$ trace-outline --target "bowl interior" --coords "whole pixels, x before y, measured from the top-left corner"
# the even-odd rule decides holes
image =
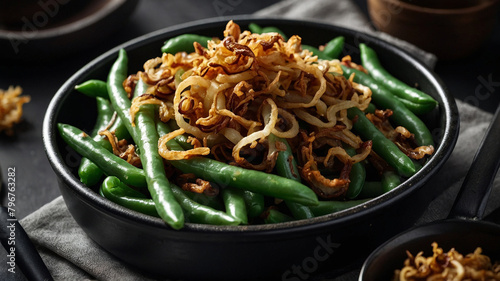
[[[246,17],[241,17],[233,19],[244,29],[252,21],[264,26],[269,25],[280,27],[286,34],[299,34],[304,44],[318,46],[327,42],[336,36],[343,35],[346,39],[343,55],[351,55],[354,62],[359,62],[359,43],[364,42],[376,50],[382,62],[390,72],[397,74],[398,78],[412,85],[417,85],[422,90],[433,96],[440,103],[439,108],[421,117],[434,135],[437,148],[435,153],[420,171],[392,191],[358,206],[336,213],[308,220],[270,225],[256,225],[242,228],[187,224],[185,229],[209,231],[252,231],[286,229],[301,226],[313,226],[319,223],[333,223],[347,219],[365,215],[373,211],[382,209],[407,196],[420,187],[435,173],[449,156],[454,146],[458,133],[458,113],[454,100],[446,90],[439,78],[416,59],[400,49],[373,37],[342,28],[319,23],[288,20],[266,19],[254,19]],[[87,188],[78,181],[77,170],[79,158],[62,140],[57,133],[56,124],[60,122],[70,124],[86,131],[90,131],[95,121],[95,100],[74,91],[74,86],[89,79],[97,79],[106,80],[108,72],[117,55],[119,48],[126,48],[129,59],[129,74],[141,70],[143,63],[147,60],[161,55],[160,49],[164,41],[170,37],[185,33],[194,33],[204,35],[221,37],[227,20],[216,19],[177,26],[149,34],[126,43],[113,49],[92,61],[69,79],[56,94],[48,108],[44,123],[44,143],[49,159],[57,175],[82,199],[98,208],[102,208],[119,216],[128,217],[161,228],[167,228],[160,219],[149,217],[121,207],[102,198],[95,192],[97,187]]]

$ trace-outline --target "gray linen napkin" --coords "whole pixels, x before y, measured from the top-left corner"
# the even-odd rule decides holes
[[[39,249],[42,257],[56,280],[149,280],[148,278],[124,265],[106,252],[90,239],[86,235],[73,219],[69,213],[61,196],[20,221]],[[434,179],[436,186],[450,186],[446,191],[435,199],[418,223],[423,223],[438,219],[445,218],[475,153],[478,146],[478,142],[482,137],[491,119],[491,114],[457,100],[461,122],[461,132],[455,150],[439,174]],[[263,10],[257,13],[258,16],[277,16],[316,20],[320,19],[327,22],[352,28],[357,28],[362,31],[373,34],[401,46],[417,55],[428,65],[432,67],[436,60],[435,56],[424,52],[406,43],[370,29],[368,22],[358,9],[356,5],[349,0],[336,1],[324,0],[305,1],[301,0],[286,0]],[[500,200],[499,177],[497,177],[488,207],[487,213],[500,206]],[[332,280],[356,280],[358,272],[354,271]]]

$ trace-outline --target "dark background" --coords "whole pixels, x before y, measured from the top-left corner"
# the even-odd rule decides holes
[[[163,0],[142,0],[138,5],[129,20],[124,21],[118,29],[104,39],[94,43],[91,38],[81,38],[81,44],[87,44],[92,47],[68,56],[55,58],[45,57],[43,62],[13,60],[1,59],[0,64],[0,89],[6,89],[11,85],[23,86],[24,94],[31,96],[31,102],[24,106],[24,121],[17,126],[13,137],[0,133],[0,171],[4,184],[0,196],[3,206],[7,203],[5,188],[8,168],[14,167],[16,171],[15,211],[19,219],[26,216],[60,195],[55,176],[46,158],[41,137],[42,124],[46,108],[55,92],[73,73],[100,54],[119,44],[141,35],[169,26],[200,19],[251,13],[278,1],[251,0],[235,1],[218,1],[222,3],[239,3],[234,6],[214,7],[215,1]],[[447,62],[438,61],[435,71],[442,79],[453,96],[488,111],[493,112],[499,104],[500,98],[500,23],[498,17],[492,36],[476,54],[463,59]],[[366,13],[366,1],[356,0],[362,11]]]

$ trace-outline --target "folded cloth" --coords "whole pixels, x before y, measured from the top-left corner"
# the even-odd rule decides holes
[[[150,280],[146,277],[123,264],[105,251],[88,237],[72,218],[65,205],[63,199],[59,197],[23,219],[21,223],[38,248],[43,259],[56,280],[86,280],[90,279],[105,280]],[[444,192],[433,201],[418,223],[423,223],[439,219],[445,218],[450,209],[457,191],[476,152],[478,144],[491,120],[491,114],[463,102],[457,101],[460,114],[461,126],[461,132],[455,149],[450,158],[442,168],[441,172],[433,178],[433,184],[437,186],[450,186]],[[279,16],[315,20],[320,19],[331,23],[361,30],[382,38],[403,47],[422,59],[431,68],[435,62],[435,57],[431,54],[426,53],[404,42],[371,30],[367,21],[356,5],[349,0],[332,1],[328,0],[314,0],[310,1],[296,0],[286,0],[258,12],[258,16]],[[486,213],[500,206],[500,199],[499,178],[497,176]],[[353,271],[331,280],[357,280],[358,271]]]
[[[46,264],[55,280],[89,280],[93,279],[102,280],[150,280],[141,274],[134,271],[122,263],[105,251],[85,234],[72,217],[67,208],[62,197],[60,196],[25,218],[21,222],[21,223],[38,249],[42,258]]]

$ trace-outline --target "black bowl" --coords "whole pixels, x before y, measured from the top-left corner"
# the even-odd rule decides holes
[[[453,248],[460,253],[464,255],[474,252],[477,247],[481,247],[484,255],[490,257],[492,262],[494,262],[500,259],[500,245],[499,241],[500,233],[500,225],[491,222],[468,219],[450,219],[448,220],[438,221],[415,228],[396,236],[380,246],[375,252],[368,257],[362,268],[359,279],[361,281],[392,280],[395,269],[400,269],[404,266],[404,262],[407,257],[406,251],[409,251],[412,255],[416,255],[423,250],[425,258],[433,255],[431,243],[435,242],[446,252]]]
[[[394,46],[371,36],[354,31],[321,23],[289,20],[236,17],[234,21],[244,28],[253,21],[263,26],[277,26],[288,34],[299,34],[305,44],[318,46],[339,35],[343,35],[346,40],[344,55],[350,54],[354,61],[359,62],[358,44],[363,42],[375,49],[386,68],[407,83],[416,84],[439,102],[439,108],[422,117],[435,136],[436,152],[420,171],[392,191],[358,206],[339,212],[311,219],[268,225],[232,226],[217,226],[188,223],[182,230],[174,230],[165,225],[162,220],[135,212],[108,201],[97,194],[96,189],[87,187],[80,183],[77,174],[78,156],[59,137],[56,127],[57,122],[69,123],[87,131],[93,128],[95,101],[74,91],[74,86],[92,78],[105,80],[120,48],[125,48],[129,57],[129,74],[139,71],[146,60],[160,55],[160,49],[165,39],[184,33],[193,33],[221,37],[228,19],[204,20],[164,29],[138,38],[115,48],[92,61],[69,79],[56,94],[48,107],[43,126],[43,140],[48,158],[58,178],[61,192],[71,214],[86,233],[102,247],[126,263],[148,274],[187,279],[252,279],[277,277],[293,280],[308,278],[314,275],[326,274],[333,276],[360,264],[370,251],[389,237],[411,225],[427,205],[429,192],[422,192],[424,185],[439,169],[451,154],[458,135],[459,121],[455,102],[438,77],[414,57]]]

